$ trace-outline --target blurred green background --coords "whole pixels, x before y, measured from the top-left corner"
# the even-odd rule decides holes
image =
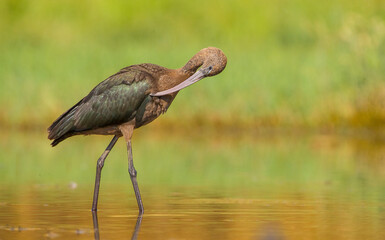
[[[87,94],[99,82],[128,65],[149,62],[172,68],[180,68],[199,50],[208,46],[220,47],[228,57],[228,65],[224,72],[215,77],[207,79],[182,91],[164,116],[136,132],[134,138],[134,151],[137,167],[147,174],[140,177],[145,184],[240,185],[259,182],[270,186],[276,182],[292,182],[303,187],[337,178],[359,183],[362,171],[365,180],[376,186],[383,177],[383,161],[371,156],[382,156],[383,146],[379,144],[362,154],[362,143],[333,137],[309,138],[308,133],[350,133],[361,137],[382,136],[385,117],[385,1],[326,1],[316,4],[312,1],[299,0],[251,1],[100,1],[2,0],[0,4],[0,126],[1,130],[0,177],[5,183],[38,183],[74,181],[92,183],[95,162],[109,140],[105,137],[75,137],[52,150],[46,137],[46,128],[62,113]],[[114,178],[127,180],[127,171],[118,171],[127,166],[125,146],[121,142],[111,155],[111,171],[105,169],[108,181],[116,183]],[[325,159],[340,158],[340,152],[348,164],[336,171],[334,163],[321,167]],[[366,159],[369,169],[364,171],[356,164],[357,159]],[[330,156],[318,157],[324,151],[334,152]],[[235,178],[227,177],[230,171],[235,171]]]
[[[327,234],[351,233],[350,239],[379,239],[383,234],[385,187],[385,97],[385,0],[328,0],[322,1],[300,0],[201,0],[191,1],[169,0],[137,1],[103,0],[0,0],[0,231],[10,226],[21,227],[48,229],[62,228],[63,221],[56,216],[70,216],[66,221],[73,223],[73,214],[68,215],[69,209],[82,211],[88,225],[90,219],[88,209],[93,188],[96,161],[111,138],[103,136],[73,137],[52,149],[45,130],[62,113],[80,100],[97,84],[120,69],[129,65],[148,62],[171,68],[180,68],[200,49],[210,46],[221,48],[228,57],[227,67],[220,75],[206,79],[180,92],[166,114],[147,126],[135,131],[133,139],[134,160],[145,205],[154,210],[154,203],[165,202],[164,210],[177,209],[185,215],[184,203],[172,204],[176,194],[186,199],[202,196],[218,207],[222,198],[233,198],[244,214],[235,221],[254,236],[256,222],[271,221],[271,216],[288,229],[285,233],[292,236],[320,233],[318,239],[328,239]],[[124,141],[120,140],[107,159],[103,172],[101,191],[101,210],[118,202],[132,205],[114,209],[114,213],[126,209],[136,213],[135,201],[127,171],[127,153]],[[178,220],[173,232],[183,229],[192,229],[187,238],[203,233],[188,217]],[[196,224],[209,233],[223,216],[221,206],[210,215],[196,215],[215,220],[214,225]],[[250,200],[260,203],[263,198],[268,199],[258,207],[269,213],[266,218],[255,211],[255,205],[242,204]],[[55,211],[50,219],[41,196],[53,197],[48,203]],[[236,235],[231,221],[226,218],[226,227],[218,231]],[[299,200],[297,207],[284,203],[289,199]],[[142,233],[153,233],[152,228],[142,227]],[[299,221],[298,212],[304,211],[304,222]],[[161,222],[168,223],[171,215],[166,215]],[[203,201],[201,213],[208,213]],[[36,213],[26,214],[28,209],[36,209]],[[69,199],[69,204],[63,205],[63,199]],[[242,213],[236,206],[233,213]],[[163,227],[154,218],[154,225]],[[280,214],[289,218],[275,218]],[[239,218],[251,221],[245,224]]]
[[[100,1],[1,0],[0,8],[0,126],[4,128],[33,129],[45,129],[56,117],[83,97],[98,83],[125,66],[146,62],[154,63],[171,68],[180,68],[200,49],[209,46],[220,47],[228,57],[228,66],[222,74],[186,89],[178,97],[167,114],[157,126],[183,128],[187,126],[207,126],[221,129],[230,127],[245,128],[270,127],[277,128],[300,127],[333,130],[346,129],[350,130],[361,129],[382,130],[385,117],[385,54],[385,2],[376,0],[359,1],[349,0],[315,2],[306,0],[242,1],[178,1],[174,0],[150,1]]]
[[[213,78],[209,78],[182,91],[164,116],[136,132],[134,138],[134,153],[138,168],[147,174],[141,178],[145,183],[235,185],[254,183],[294,182],[305,188],[311,183],[334,180],[335,166],[332,162],[325,168],[319,166],[325,160],[317,160],[321,151],[334,152],[328,158],[339,158],[341,151],[344,159],[349,159],[346,170],[337,171],[340,179],[360,180],[361,167],[356,165],[356,159],[367,159],[370,171],[364,171],[364,178],[376,185],[383,175],[382,158],[383,147],[379,144],[362,154],[362,143],[348,140],[348,151],[344,148],[346,140],[316,137],[315,143],[306,136],[307,132],[328,133],[347,132],[364,137],[381,134],[385,117],[385,2],[372,0],[365,1],[325,1],[316,4],[312,1],[299,0],[251,1],[180,1],[173,0],[151,1],[52,1],[2,0],[0,4],[0,125],[1,131],[0,178],[7,183],[82,181],[92,183],[95,162],[109,140],[105,137],[77,137],[52,150],[46,137],[46,128],[62,113],[87,94],[99,82],[128,65],[149,62],[172,68],[180,68],[200,49],[209,46],[220,47],[228,57],[228,65],[224,72]],[[111,154],[111,170],[105,170],[108,181],[116,183],[115,178],[127,180],[127,172],[118,170],[127,167],[125,145],[119,143],[116,152]],[[228,173],[234,170],[236,178],[229,178]],[[290,133],[281,140],[270,141]]]

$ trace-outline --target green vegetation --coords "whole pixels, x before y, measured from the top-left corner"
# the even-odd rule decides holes
[[[260,126],[279,127],[295,126],[304,127],[360,127],[381,128],[385,119],[385,82],[385,2],[372,0],[364,1],[324,1],[320,4],[302,0],[286,1],[282,0],[270,1],[177,1],[173,0],[155,1],[49,1],[5,0],[0,2],[0,126],[7,127],[44,129],[61,113],[90,91],[96,84],[125,66],[144,62],[156,63],[171,68],[180,67],[202,47],[215,46],[222,48],[229,60],[227,68],[221,75],[201,82],[183,91],[170,109],[166,117],[162,117],[161,126],[172,125],[178,127],[205,125],[219,127],[237,124],[239,128]]]

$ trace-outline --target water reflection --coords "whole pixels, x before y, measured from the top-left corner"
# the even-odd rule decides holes
[[[131,240],[132,238],[132,240],[136,240],[138,236],[140,229],[142,221],[143,215],[144,214],[139,214],[137,220],[134,231],[133,232]]]
[[[93,224],[94,230],[94,236],[95,240],[99,240],[100,239],[99,230],[99,225],[98,220],[97,211],[92,211]]]
[[[93,224],[94,230],[94,239],[96,240],[100,240],[99,227],[97,211],[92,211]],[[134,240],[135,240],[139,237],[138,236],[140,229],[143,216],[143,214],[138,214],[138,215],[134,230],[133,231],[131,239]]]
[[[255,239],[264,240],[284,240],[285,238],[282,231],[280,224],[276,223],[268,223],[264,225],[263,225],[260,230],[260,237]]]

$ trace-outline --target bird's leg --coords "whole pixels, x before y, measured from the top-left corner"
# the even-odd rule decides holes
[[[97,209],[98,197],[100,184],[101,172],[104,165],[104,162],[109,153],[115,144],[119,137],[115,135],[109,144],[106,149],[98,160],[97,163],[96,174],[94,192],[92,208],[92,211],[96,211]]]
[[[137,172],[135,168],[134,167],[132,153],[131,140],[127,141],[128,160],[128,169],[135,193],[139,210],[139,215],[142,215],[144,211],[143,205],[139,189],[136,177],[137,177]]]
[[[129,122],[118,126],[121,131],[124,137],[127,144],[128,160],[128,171],[130,175],[131,181],[132,182],[135,193],[139,210],[139,215],[143,214],[144,210],[140,193],[136,177],[137,177],[137,172],[134,167],[132,153],[131,140],[135,124],[134,122]]]

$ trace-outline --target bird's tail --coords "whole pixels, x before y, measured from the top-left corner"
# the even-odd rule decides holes
[[[53,140],[51,144],[52,147],[56,146],[58,144],[67,138],[72,136],[77,134],[74,131],[73,133],[69,133],[65,134],[58,138],[54,139]]]
[[[74,115],[76,112],[77,106],[78,106],[80,102],[74,106],[67,111],[54,121],[51,126],[47,129],[48,131],[48,139],[53,140],[55,140],[50,145],[55,146],[62,141],[71,136],[75,135],[74,131],[73,133],[74,127]]]

